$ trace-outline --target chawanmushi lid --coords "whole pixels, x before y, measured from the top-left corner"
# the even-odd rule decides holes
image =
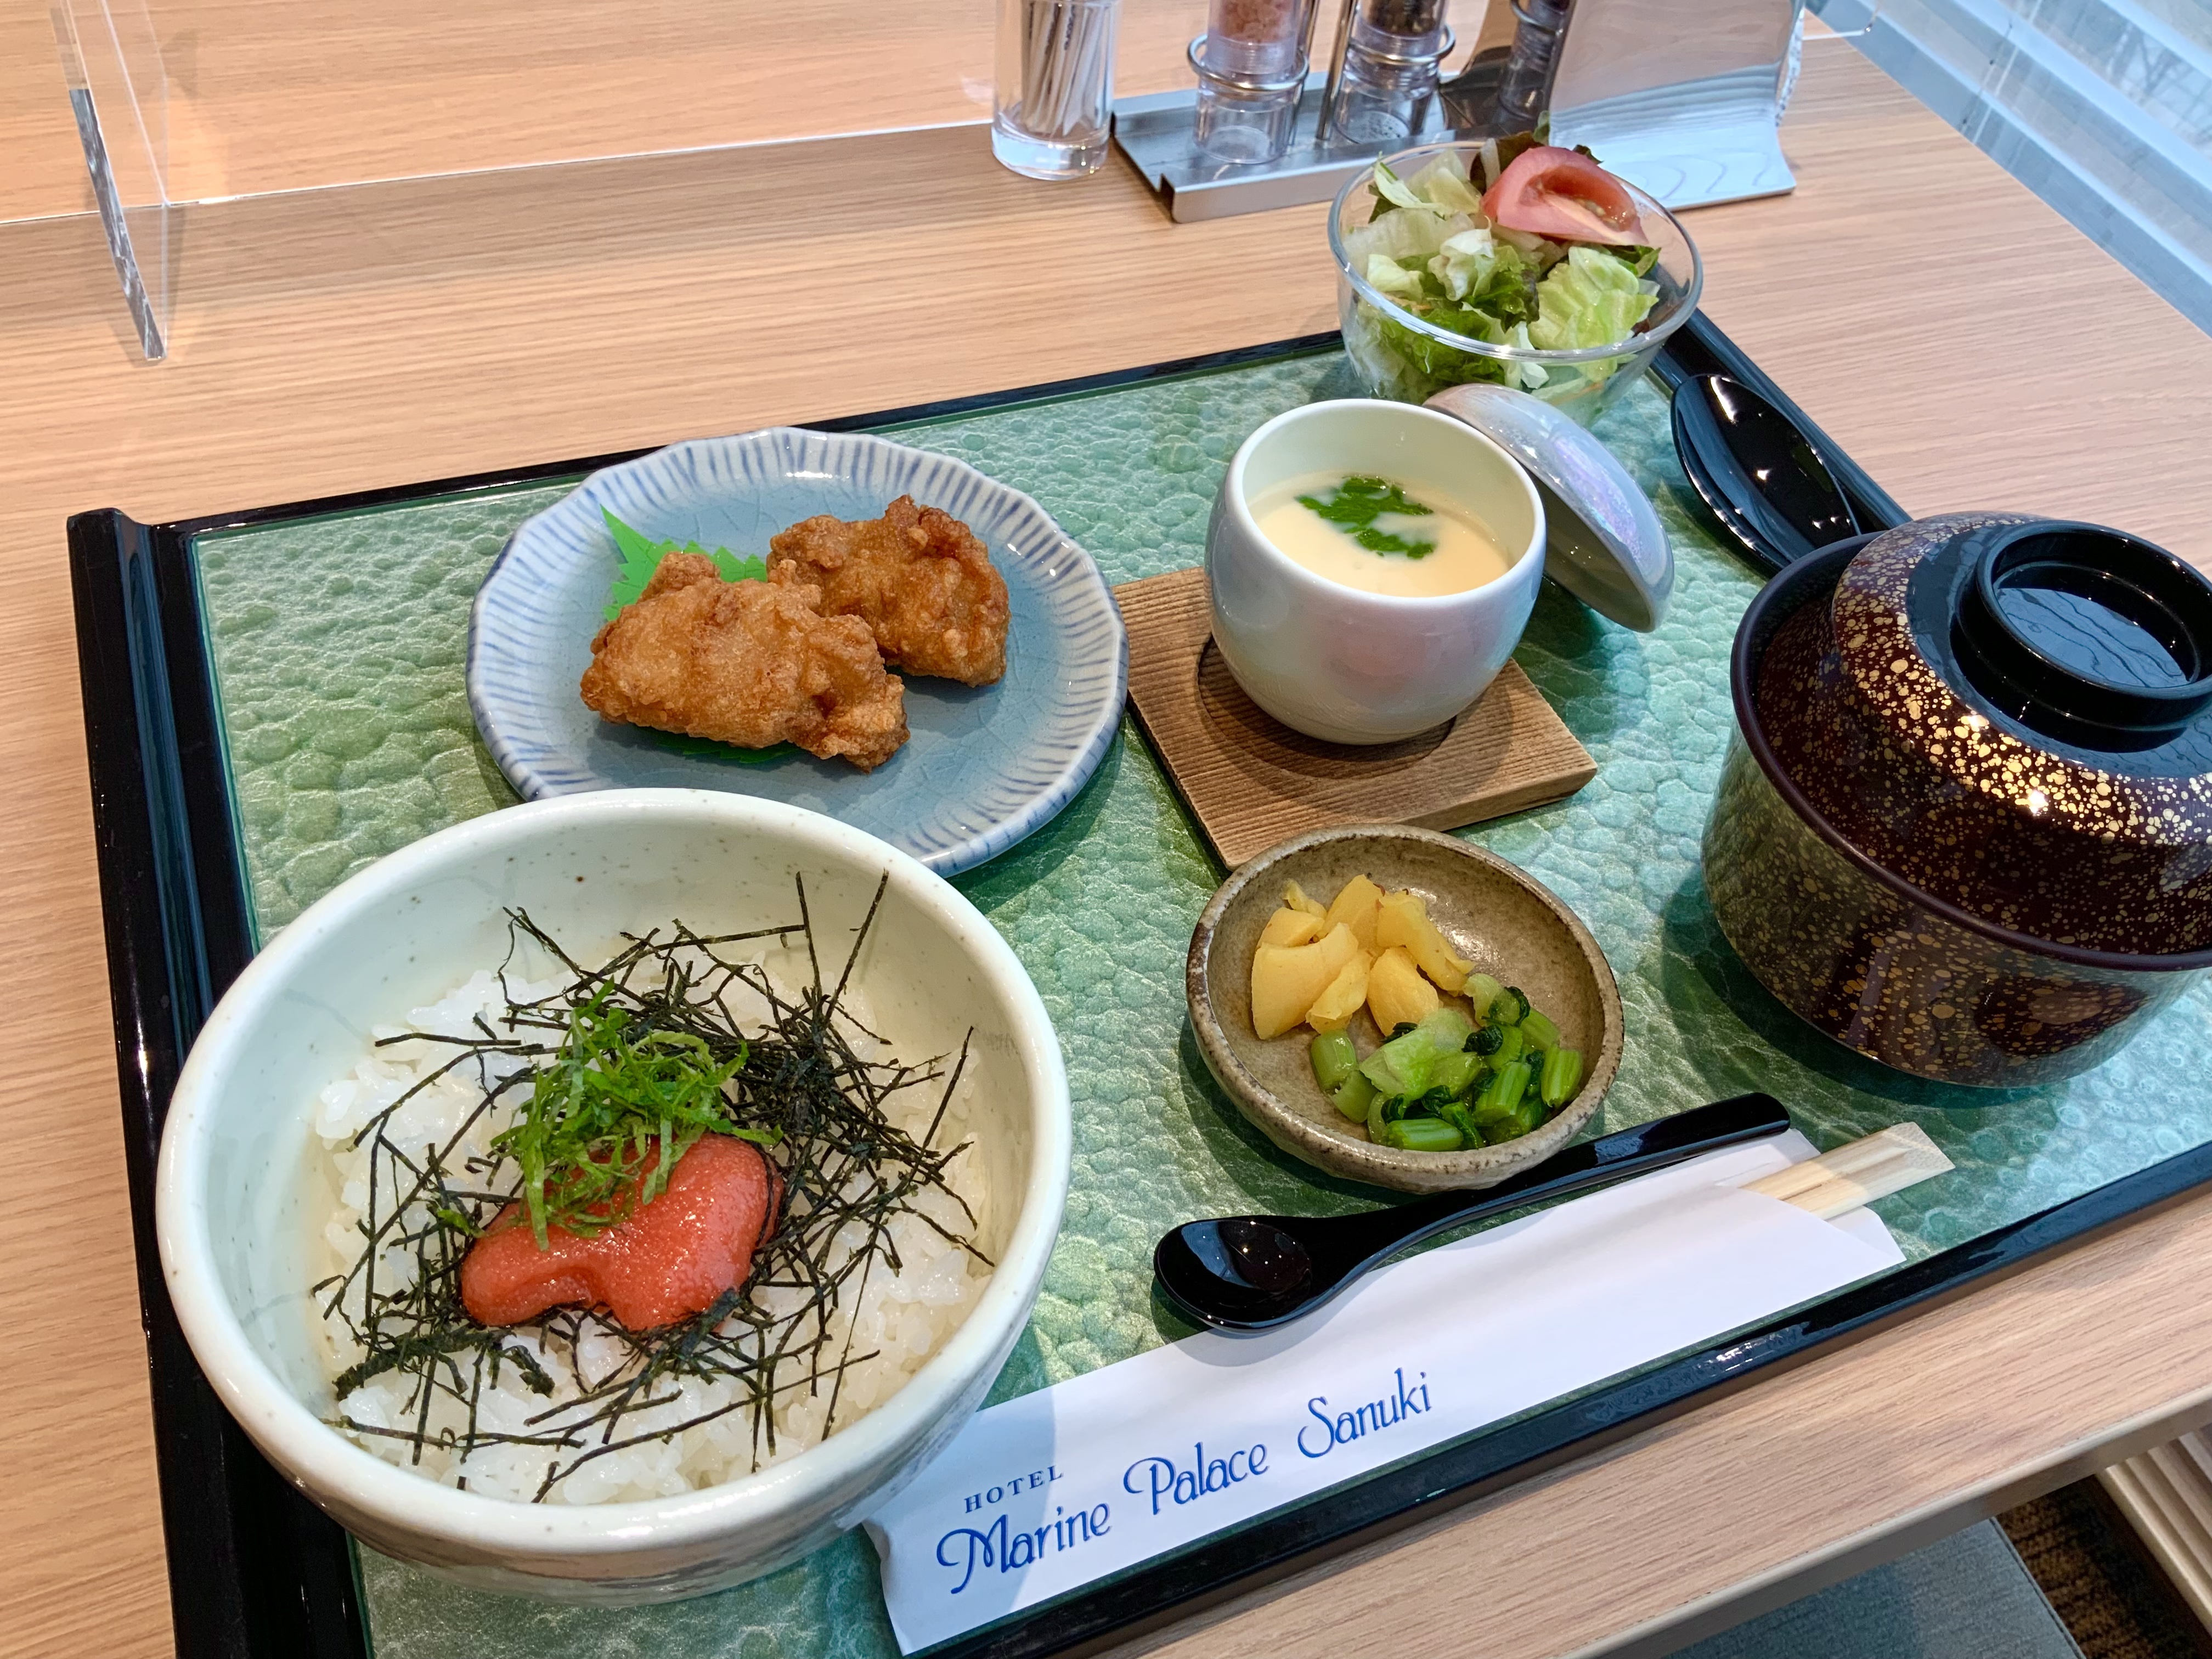
[[[2212,946],[2212,583],[2168,551],[2117,530],[2017,514],[1982,513],[1921,520],[1875,537],[1846,566],[1828,605],[1809,605],[1781,628],[1759,667],[1756,697],[1778,761],[1831,823],[1863,854],[1919,888],[2004,928],[2068,946],[2153,956]]]

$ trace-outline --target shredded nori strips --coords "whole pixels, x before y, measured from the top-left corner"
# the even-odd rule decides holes
[[[802,878],[797,923],[703,937],[680,924],[633,938],[605,963],[584,967],[520,910],[510,911],[508,969],[525,939],[540,947],[572,975],[564,989],[536,1003],[509,1002],[501,1031],[479,1018],[475,1037],[409,1032],[378,1044],[450,1046],[452,1057],[371,1119],[351,1144],[373,1149],[361,1252],[345,1272],[314,1285],[325,1317],[343,1322],[362,1353],[334,1382],[340,1401],[368,1379],[396,1371],[412,1378],[407,1426],[383,1427],[337,1418],[338,1427],[412,1443],[411,1462],[434,1444],[465,1456],[480,1445],[542,1446],[547,1459],[536,1500],[592,1459],[744,1410],[751,1413],[754,1468],[776,1449],[773,1404],[795,1389],[828,1395],[823,1435],[834,1430],[844,1369],[869,1358],[826,1334],[830,1316],[848,1299],[857,1304],[876,1260],[901,1267],[886,1229],[928,1187],[947,1193],[975,1224],[943,1173],[968,1143],[939,1150],[932,1144],[967,1061],[971,1030],[957,1052],[916,1066],[860,1058],[852,1035],[881,1043],[841,1002],[884,891],[881,883],[833,988],[825,991]],[[764,1144],[781,1180],[781,1203],[747,1279],[698,1316],[653,1330],[629,1331],[603,1311],[565,1306],[515,1327],[485,1327],[461,1303],[459,1267],[471,1244],[522,1189],[514,1163],[456,1157],[462,1137],[495,1104],[559,1060],[575,1009],[592,1005],[627,1012],[626,1030],[682,1034],[708,1064],[742,1063],[722,1092],[732,1132]],[[385,1133],[399,1105],[434,1080],[472,1072],[483,1098],[445,1146],[401,1146]],[[480,1392],[513,1365],[536,1394],[552,1395],[556,1381],[516,1332],[532,1332],[545,1355],[559,1358],[582,1397],[548,1406],[521,1434],[478,1425]],[[688,1377],[741,1383],[735,1402],[670,1425],[625,1431],[629,1414],[678,1398],[671,1384]],[[792,1000],[779,994],[761,966],[722,953],[750,940],[804,939],[811,982]],[[899,1092],[943,1083],[929,1130],[919,1141],[889,1121],[884,1104]],[[740,984],[766,1000],[765,1028],[742,1030],[726,999]],[[595,1332],[619,1345],[613,1369],[585,1375],[577,1345]],[[379,1259],[394,1249],[413,1259],[411,1283],[390,1287],[377,1280]],[[830,1272],[832,1240],[854,1222],[866,1229],[866,1243]],[[431,1426],[432,1407],[441,1393],[467,1408],[464,1428]],[[758,1297],[768,1289],[803,1292],[798,1311],[775,1315]],[[529,1062],[502,1079],[485,1063],[496,1055]],[[974,1242],[921,1219],[988,1267]]]

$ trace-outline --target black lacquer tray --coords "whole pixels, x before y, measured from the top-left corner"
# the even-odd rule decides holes
[[[371,1650],[354,1552],[344,1534],[266,1464],[216,1401],[181,1339],[162,1285],[153,1234],[152,1179],[162,1115],[185,1053],[223,988],[252,956],[256,927],[203,608],[198,545],[208,536],[571,478],[628,455],[609,455],[147,526],[108,510],[72,519],[70,545],[133,1219],[152,1373],[156,1441],[179,1653],[348,1659]],[[2012,1219],[1799,1314],[1516,1420],[937,1650],[965,1659],[1030,1659],[1104,1646],[1587,1452],[1774,1368],[1797,1363],[2184,1192],[2212,1175],[2211,1131],[2197,1143],[2026,1218]],[[1327,335],[954,402],[818,422],[826,430],[908,426],[1226,374],[1329,349]],[[1662,380],[1723,370],[1795,411],[1778,387],[1702,316],[1677,333],[1659,361]],[[1826,443],[1864,523],[1887,526],[1905,516],[1865,472]]]

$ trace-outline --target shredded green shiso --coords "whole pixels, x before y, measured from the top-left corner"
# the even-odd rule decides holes
[[[586,1239],[622,1221],[663,1192],[674,1164],[708,1133],[719,1133],[771,1147],[782,1138],[779,1129],[734,1123],[725,1091],[744,1068],[750,1051],[742,1039],[726,1056],[695,1031],[665,1029],[614,1002],[615,987],[604,983],[584,1001],[568,1009],[566,1031],[556,1052],[535,1072],[532,1092],[516,1121],[492,1141],[493,1150],[520,1166],[526,1212],[540,1249],[548,1247],[549,1225]]]

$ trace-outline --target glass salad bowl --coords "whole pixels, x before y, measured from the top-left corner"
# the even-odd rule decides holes
[[[1676,218],[1645,192],[1626,185],[1656,256],[1638,276],[1613,258],[1596,264],[1571,246],[1564,275],[1542,317],[1508,322],[1512,308],[1485,304],[1485,294],[1511,287],[1512,267],[1557,259],[1556,247],[1530,250],[1536,239],[1482,236],[1480,216],[1440,210],[1480,194],[1486,177],[1480,141],[1423,145],[1392,155],[1356,174],[1337,195],[1329,220],[1329,241],[1338,267],[1340,316],[1346,352],[1376,397],[1419,404],[1449,386],[1479,380],[1517,388],[1553,404],[1587,426],[1621,396],[1655,358],[1668,336],[1695,312],[1702,286],[1702,265],[1696,246]],[[1382,167],[1424,202],[1448,169],[1458,173],[1457,187],[1443,180],[1439,210],[1402,205],[1377,218],[1376,178]],[[1606,319],[1627,318],[1644,313],[1616,338],[1604,338]],[[1572,343],[1547,349],[1529,339],[1531,329]],[[1496,336],[1488,339],[1446,325],[1446,319]],[[1439,321],[1418,313],[1402,301],[1436,313]],[[1544,266],[1547,284],[1557,264]]]

